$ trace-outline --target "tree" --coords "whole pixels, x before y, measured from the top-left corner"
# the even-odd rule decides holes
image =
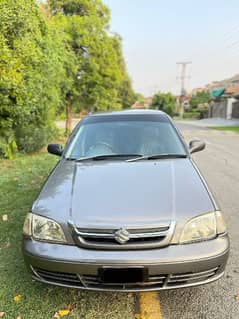
[[[120,74],[118,93],[119,102],[123,109],[125,109],[129,108],[135,103],[137,99],[136,95],[133,90],[131,80],[127,72],[127,70],[125,62],[122,51],[122,41],[121,37],[117,34],[114,34],[114,48],[117,54],[117,67],[119,68]]]
[[[142,103],[146,102],[145,101],[145,98],[143,94],[139,93],[136,93],[136,101]]]
[[[53,16],[52,18],[64,34],[66,50],[75,56],[77,63],[77,72],[71,72],[72,77],[72,85],[69,90],[65,90],[65,98],[68,112],[67,123],[68,123],[73,108],[77,111],[86,110],[90,111],[95,110],[105,111],[111,109],[118,109],[122,107],[128,107],[134,99],[131,83],[127,73],[122,53],[121,44],[121,40],[118,35],[110,34],[109,29],[110,12],[108,8],[103,4],[101,0],[63,0],[59,1],[53,0],[49,0],[49,4]]]
[[[133,90],[131,80],[127,74],[125,74],[125,76],[120,85],[119,90],[119,102],[123,109],[125,109],[129,108],[135,103],[137,99],[136,95]]]
[[[164,93],[158,92],[153,97],[151,107],[155,109],[161,110],[165,112],[170,115],[173,115],[175,111],[176,105],[176,97],[169,92],[168,93]]]
[[[0,4],[0,88],[0,130],[1,134],[0,149],[0,153],[5,156],[11,157],[16,144],[19,149],[23,149],[34,150],[43,146],[52,131],[55,111],[61,99],[61,92],[59,84],[61,80],[63,70],[61,58],[59,52],[59,42],[55,37],[54,30],[49,28],[35,1],[33,0],[20,0],[16,1],[2,0]],[[31,137],[37,135],[38,137],[38,143],[30,142]]]
[[[64,38],[65,48],[68,53],[74,57],[76,64],[71,64],[67,71],[68,79],[71,79],[71,85],[67,85],[63,90],[66,108],[67,121],[66,122],[66,133],[69,134],[73,105],[78,111],[82,108],[90,109],[99,105],[99,103],[101,108],[105,108],[103,99],[106,94],[109,99],[109,90],[104,90],[101,85],[102,79],[100,72],[102,68],[101,65],[104,61],[109,62],[111,57],[111,52],[106,48],[107,44],[106,33],[105,29],[108,25],[109,19],[109,13],[107,7],[102,4],[101,1],[77,0],[65,0],[63,1],[49,0],[49,5],[51,9],[53,23],[58,27]],[[106,77],[108,70],[105,64],[103,68]]]
[[[193,96],[190,101],[190,106],[193,108],[197,108],[199,104],[209,103],[207,102],[209,102],[211,98],[210,93],[209,91],[203,91],[201,92],[197,92],[196,95]]]
[[[50,0],[46,3],[45,1],[38,6],[36,0],[0,0],[0,156],[11,157],[16,148],[29,152],[37,150],[46,144],[54,132],[54,121],[56,113],[61,113],[65,110],[67,117],[66,133],[70,133],[72,108],[76,111],[85,110],[101,110],[118,109],[122,107],[128,107],[134,99],[134,95],[123,57],[121,40],[118,35],[110,33],[109,27],[110,15],[109,9],[99,0]]]

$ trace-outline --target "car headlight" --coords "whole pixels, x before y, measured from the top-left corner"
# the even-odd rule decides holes
[[[208,213],[204,215],[199,216],[192,219],[186,224],[182,232],[180,239],[180,243],[187,243],[192,242],[203,241],[215,238],[218,234],[221,234],[226,232],[226,226],[224,220],[220,211],[215,211],[217,212]]]
[[[63,231],[60,225],[56,222],[48,218],[37,215],[36,214],[28,213],[25,220],[23,228],[23,231],[24,235],[28,236],[32,236],[34,239],[39,240],[52,242],[65,243],[66,239]]]

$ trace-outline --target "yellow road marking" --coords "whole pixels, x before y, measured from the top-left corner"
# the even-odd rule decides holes
[[[139,294],[139,302],[140,314],[136,314],[136,319],[162,319],[160,304],[159,297],[159,293],[155,292],[143,292]]]

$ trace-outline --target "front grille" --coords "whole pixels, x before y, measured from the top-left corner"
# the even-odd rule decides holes
[[[116,283],[112,282],[108,283],[102,282],[98,274],[94,275],[90,274],[82,274],[70,273],[58,272],[40,269],[31,267],[36,279],[44,280],[46,282],[54,284],[78,288],[110,290],[136,290],[159,289],[176,288],[181,286],[185,286],[202,282],[202,283],[216,276],[218,272],[220,267],[216,267],[209,270],[202,271],[198,272],[182,273],[168,274],[159,274],[149,275],[147,281],[134,283]]]
[[[171,286],[181,285],[186,283],[188,284],[193,283],[198,281],[202,281],[214,276],[218,270],[219,268],[220,267],[215,267],[215,268],[208,270],[199,272],[191,273],[177,274],[173,274],[169,276],[167,284],[168,286],[173,285]]]
[[[151,288],[155,287],[156,288],[162,288],[167,277],[167,275],[165,275],[149,276],[147,281],[134,283],[113,283],[115,282],[109,283],[105,283],[100,280],[99,276],[95,275],[84,275],[80,277],[82,278],[82,280],[86,286],[87,287],[91,288],[114,289],[124,290],[125,289],[131,289],[148,288],[146,287]]]
[[[41,279],[42,279],[51,283],[53,283],[62,285],[78,287],[82,287],[82,283],[77,274],[72,273],[68,273],[51,271],[41,269],[33,268],[32,266],[32,270],[35,275]]]
[[[72,223],[68,223],[71,227],[73,237],[77,245],[85,248],[92,249],[122,250],[143,249],[149,249],[167,246],[170,242],[173,235],[176,223],[173,221],[168,221],[154,227],[145,228],[109,229],[86,229],[78,228]]]

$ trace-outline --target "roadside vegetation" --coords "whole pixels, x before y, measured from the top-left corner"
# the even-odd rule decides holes
[[[239,133],[239,126],[212,126],[208,128],[218,130],[225,131],[231,131]]]
[[[100,0],[64,0],[60,1],[52,0],[45,1],[25,0],[10,1],[2,0],[0,6],[0,157],[12,158],[17,151],[24,152],[32,152],[38,150],[57,134],[54,124],[55,118],[65,112],[67,121],[66,134],[70,132],[72,113],[118,109],[130,107],[136,99],[126,67],[122,52],[122,45],[120,35],[110,32],[110,11]]]
[[[41,319],[60,318],[60,314],[68,314],[66,318],[83,319],[112,319],[117,318],[128,319],[133,318],[133,296],[129,294],[78,292],[78,290],[54,287],[32,282],[30,277],[25,267],[21,251],[22,227],[25,216],[29,210],[42,184],[49,173],[57,162],[57,158],[43,151],[39,153],[31,155],[18,155],[12,161],[6,160],[0,160],[0,232],[0,317],[6,319],[14,319],[18,318],[27,319]]]
[[[152,99],[151,108],[161,110],[165,112],[171,116],[175,115],[176,111],[177,113],[177,108],[176,97],[171,93],[170,92],[166,93],[159,92],[155,94]]]
[[[190,98],[190,102],[189,107],[184,113],[183,118],[186,119],[200,119],[207,118],[208,116],[209,107],[209,103],[211,99],[211,95],[209,91],[203,91],[201,92],[199,91]]]
[[[188,105],[184,106],[184,110],[183,119],[200,119],[208,116],[208,104],[211,98],[210,92],[206,91],[198,92],[191,97]],[[166,93],[162,92],[158,92],[153,95],[151,104],[149,108],[161,110],[172,116],[176,118],[180,118],[180,101],[176,97],[176,96],[169,92]],[[140,95],[137,95],[139,102],[143,100]]]

